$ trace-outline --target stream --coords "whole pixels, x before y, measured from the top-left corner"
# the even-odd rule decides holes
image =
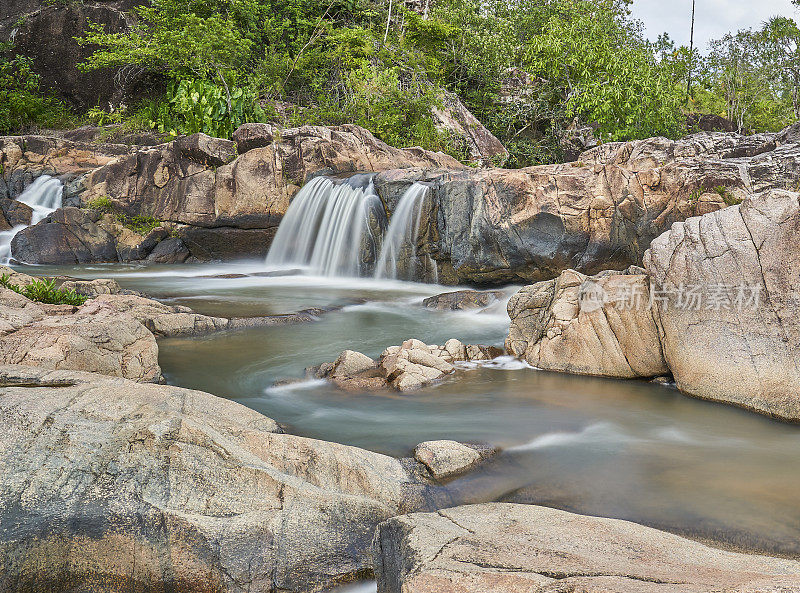
[[[306,367],[334,360],[343,349],[354,349],[375,357],[386,347],[412,337],[434,344],[455,337],[465,342],[502,345],[509,323],[502,305],[483,312],[430,311],[420,306],[422,299],[454,288],[392,280],[344,279],[298,275],[265,275],[263,261],[230,264],[165,266],[99,265],[76,267],[19,267],[34,275],[68,275],[83,278],[114,278],[125,288],[139,290],[170,304],[186,305],[205,315],[246,316],[287,313],[311,307],[335,308],[312,323],[262,327],[196,338],[160,340],[160,363],[168,383],[228,397],[277,420],[295,434],[348,444],[396,456],[407,456],[415,445],[425,440],[446,439],[487,442],[504,450],[477,471],[449,483],[454,503],[497,500],[546,505],[580,513],[626,519],[727,546],[800,558],[800,428],[728,406],[687,398],[672,388],[646,382],[602,379],[543,372],[506,357],[458,374],[433,387],[405,395],[345,393],[319,380],[274,387],[276,380],[302,377]]]

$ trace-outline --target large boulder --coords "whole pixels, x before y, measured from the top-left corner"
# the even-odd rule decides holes
[[[421,181],[431,186],[431,198],[422,205],[418,252],[428,254],[437,262],[440,282],[453,283],[500,283],[527,282],[552,279],[569,267],[587,275],[640,263],[652,240],[668,229],[675,222],[739,202],[747,196],[772,188],[793,188],[800,179],[800,146],[794,141],[782,144],[780,135],[766,134],[749,137],[723,133],[703,133],[677,141],[660,138],[602,145],[581,155],[577,162],[512,170],[497,169],[446,171],[415,170],[387,171],[375,176],[375,187],[391,212],[410,185]]]
[[[644,259],[657,303],[653,310],[660,332],[664,355],[678,387],[684,392],[698,397],[731,403],[783,419],[800,420],[800,323],[798,316],[800,288],[800,193],[773,191],[746,200],[740,205],[673,225],[671,230],[655,240]]]
[[[66,207],[57,210],[35,225],[25,228],[15,235],[10,246],[14,260],[30,264],[48,264],[63,265],[106,262],[124,262],[145,259],[161,240],[169,235],[168,231],[159,227],[142,236],[111,215],[88,209]]]
[[[81,307],[43,305],[32,301],[8,289],[0,288],[0,364],[19,364],[57,370],[64,369],[95,372],[140,381],[157,381],[161,375],[158,363],[158,348],[153,334],[134,318],[106,305],[90,302]]]
[[[477,164],[486,165],[502,165],[510,154],[500,141],[472,114],[455,94],[446,91],[441,97],[441,105],[432,107],[432,115],[437,129],[450,137],[465,148],[471,161]]]
[[[201,392],[168,386],[146,385],[90,374],[10,366],[0,367],[0,468],[0,566],[0,590],[24,592],[45,591],[161,592],[313,592],[371,574],[370,542],[377,524],[395,515],[426,507],[428,487],[418,481],[396,459],[352,447],[282,433],[276,422],[239,404]]]
[[[34,72],[40,76],[42,88],[81,109],[119,101],[134,81],[131,77],[135,70],[102,69],[90,72],[84,72],[76,67],[89,57],[96,48],[91,46],[81,46],[75,38],[80,37],[89,31],[91,23],[102,25],[107,33],[126,32],[132,23],[131,17],[122,12],[143,1],[129,0],[101,0],[89,3],[13,0],[5,12],[16,17],[15,21],[5,21],[0,14],[0,41],[14,40],[14,51],[31,58]]]
[[[554,509],[527,505],[503,504],[483,504],[442,510],[437,513],[419,513],[393,518],[378,527],[374,543],[375,569],[379,593],[504,593],[565,591],[587,593],[705,593],[722,590],[727,593],[800,592],[800,562],[720,550],[703,544],[626,521],[578,515]]]
[[[671,373],[680,391],[704,399],[729,403],[784,420],[800,422],[800,325],[797,314],[800,309],[800,252],[796,244],[800,226],[800,193],[773,190],[749,198],[735,206],[677,223],[654,241],[644,257],[646,269],[629,272],[605,272],[590,278],[569,269],[556,279],[527,286],[511,298],[508,308],[511,323],[506,345],[509,352],[540,368],[582,374],[629,378],[648,377]]]
[[[510,354],[522,358],[537,368],[588,375],[631,378],[660,376],[668,372],[660,344],[657,327],[650,308],[649,282],[645,274],[606,273],[590,277],[568,269],[555,279],[534,284],[522,289],[509,301],[508,310],[511,321],[506,347]]]

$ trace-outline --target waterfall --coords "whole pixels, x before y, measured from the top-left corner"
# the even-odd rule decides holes
[[[385,213],[369,176],[357,176],[340,184],[334,183],[331,179],[320,177],[314,179],[301,189],[290,205],[274,239],[266,260],[269,267],[301,267],[310,269],[313,273],[326,276],[355,277],[363,275],[365,266],[376,250],[376,227],[384,224]]]
[[[27,205],[32,209],[30,225],[34,225],[41,221],[48,215],[61,206],[62,196],[62,185],[61,181],[48,175],[42,175],[35,180],[16,200]],[[19,225],[9,230],[0,231],[0,263],[7,264],[11,261],[11,241],[17,233],[29,225]]]
[[[429,187],[420,183],[415,183],[409,187],[401,198],[390,220],[390,225],[384,238],[382,247],[375,270],[375,278],[401,279],[413,281],[417,279],[416,275],[418,259],[417,254],[417,242],[423,203]]]

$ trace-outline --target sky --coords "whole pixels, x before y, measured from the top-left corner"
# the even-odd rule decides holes
[[[725,33],[745,28],[756,28],[771,16],[778,15],[787,16],[798,20],[800,13],[789,0],[696,0],[695,35],[695,45],[704,54],[709,40],[721,38]],[[646,36],[653,41],[666,30],[677,45],[688,45],[691,19],[691,10],[692,0],[634,0],[632,9],[634,17],[644,21]]]

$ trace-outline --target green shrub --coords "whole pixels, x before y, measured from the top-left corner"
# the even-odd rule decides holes
[[[86,204],[86,208],[106,213],[111,212],[114,206],[114,202],[107,196],[100,196],[89,200]]]
[[[73,117],[63,102],[42,93],[40,89],[40,77],[33,72],[31,59],[20,55],[13,55],[11,44],[0,44],[0,134],[4,134],[24,132],[33,127],[59,127],[71,122]]]
[[[118,214],[114,216],[118,222],[127,228],[140,235],[144,236],[148,234],[153,230],[161,225],[162,221],[150,216],[129,216],[122,214]]]
[[[11,290],[33,301],[48,304],[81,306],[88,300],[87,296],[77,294],[74,290],[66,291],[60,289],[55,286],[55,280],[41,279],[34,280],[26,286],[21,287],[10,282],[10,278],[8,274],[3,274],[0,278],[0,286]]]

